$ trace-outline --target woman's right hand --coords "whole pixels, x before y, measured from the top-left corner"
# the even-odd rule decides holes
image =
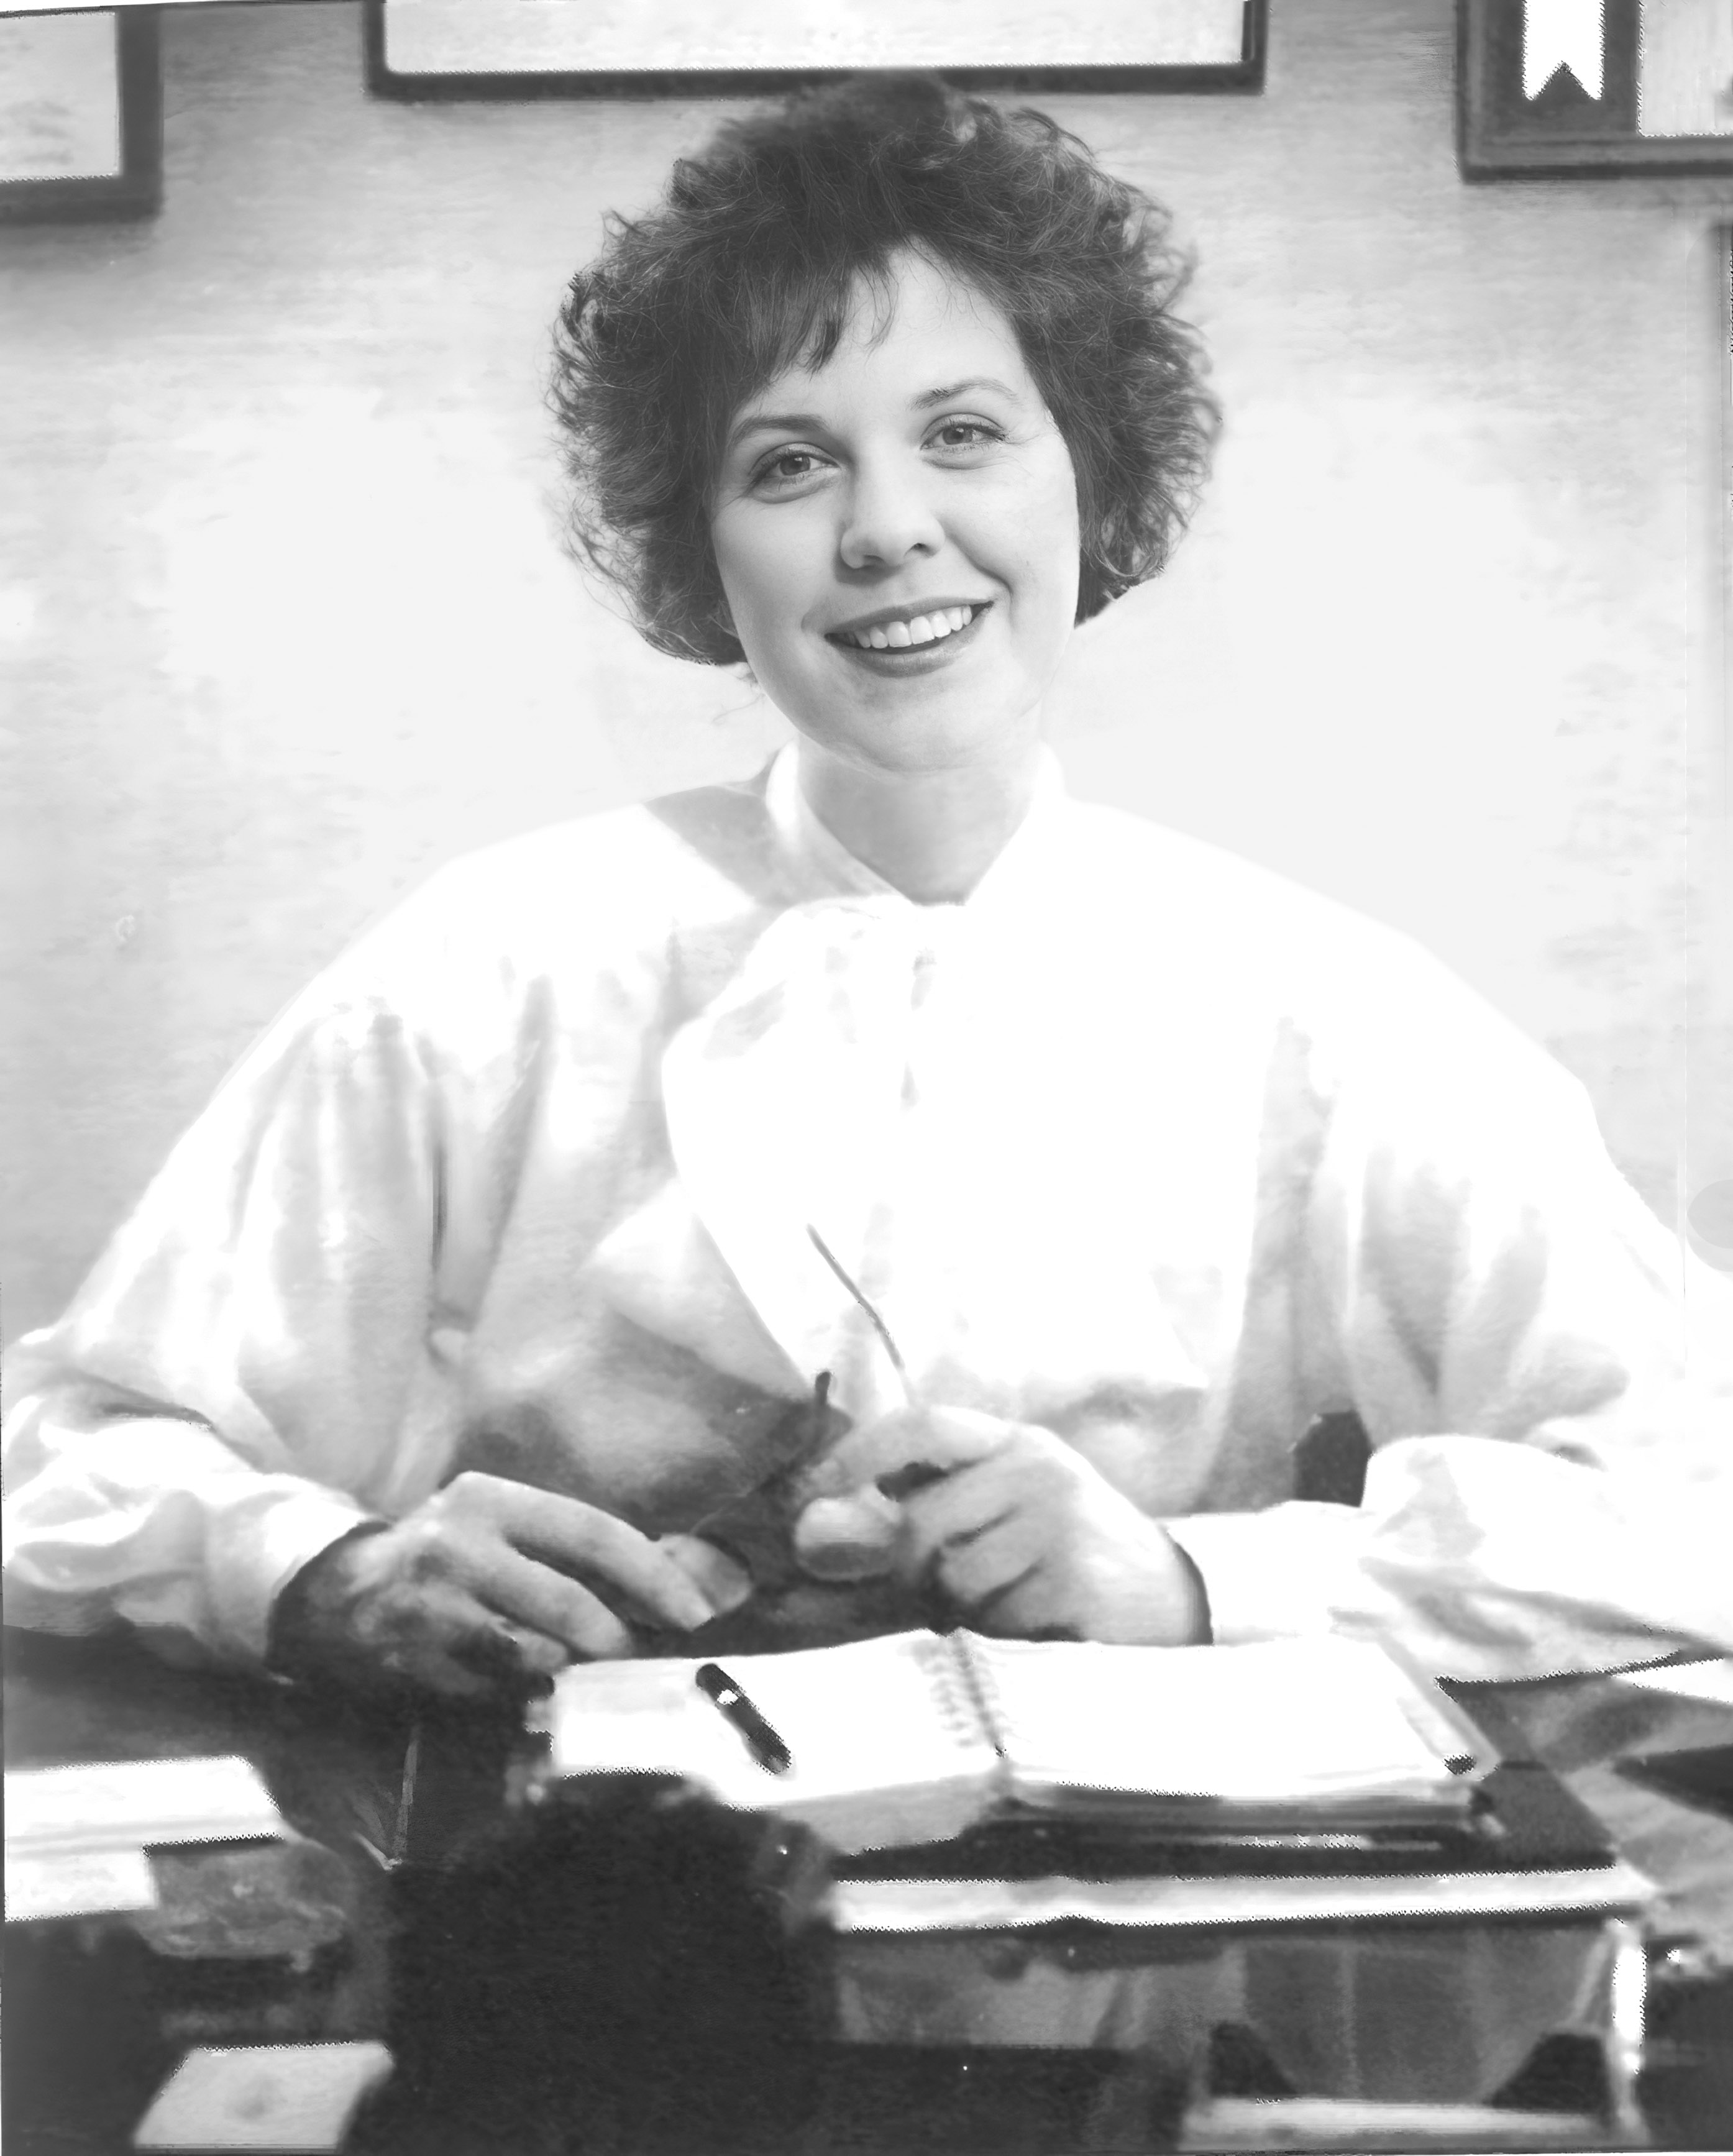
[[[270,1665],[282,1674],[362,1684],[381,1679],[414,1683],[454,1697],[480,1697],[543,1681],[569,1661],[630,1656],[638,1648],[633,1625],[688,1631],[710,1621],[712,1606],[687,1572],[651,1538],[615,1516],[579,1500],[474,1471],[460,1475],[397,1523],[363,1527],[333,1543],[296,1574],[279,1597],[272,1624]]]

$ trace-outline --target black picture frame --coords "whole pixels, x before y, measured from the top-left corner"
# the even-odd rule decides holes
[[[372,95],[399,100],[651,98],[772,95],[838,76],[828,71],[774,69],[559,73],[405,74],[392,69],[386,59],[386,0],[363,0],[365,84]],[[1243,0],[1241,54],[1236,63],[1204,66],[1069,66],[1034,69],[981,66],[944,70],[945,80],[964,90],[1003,90],[1030,93],[1080,90],[1143,92],[1260,94],[1264,82],[1269,0]]]
[[[1733,135],[1648,136],[1638,133],[1638,74],[1642,0],[1604,0],[1602,95],[1593,100],[1571,80],[1556,80],[1531,100],[1524,91],[1524,8],[1521,0],[1458,0],[1458,103],[1459,167],[1464,178],[1473,182],[1518,177],[1571,177],[1697,172],[1733,175]]]
[[[120,143],[120,169],[112,174],[62,177],[0,180],[0,225],[147,218],[160,210],[162,192],[162,100],[159,10],[155,7],[128,6],[115,9],[116,74]]]

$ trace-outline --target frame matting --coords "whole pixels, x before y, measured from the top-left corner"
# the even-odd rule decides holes
[[[18,100],[5,116],[23,145],[36,145],[41,174],[0,177],[0,224],[143,218],[157,213],[162,200],[162,99],[157,8],[128,5],[109,13],[0,15],[0,32],[23,36],[37,31],[52,38],[65,23],[105,24],[113,35],[111,47],[96,40],[94,69],[79,69],[53,95]],[[70,141],[98,116],[115,131],[111,170],[54,173],[58,152],[78,165]],[[92,100],[109,107],[100,116],[71,109]]]
[[[1557,69],[1532,97],[1525,85],[1525,0],[1458,0],[1458,148],[1462,174],[1470,180],[1548,176],[1572,177],[1690,172],[1733,173],[1733,134],[1645,132],[1643,126],[1643,0],[1604,0],[1602,26],[1602,74],[1597,95],[1567,66]],[[1726,0],[1695,0],[1705,9]]]
[[[514,0],[367,0],[363,16],[368,86],[375,95],[399,100],[761,95],[857,72],[868,66],[930,68],[960,88],[1257,93],[1263,85],[1268,0],[1241,0],[1224,57],[1163,60],[1162,0],[1127,0],[1121,47],[1106,64],[1095,58],[1113,33],[1108,18],[1094,8],[1079,14],[1057,0],[1031,8],[981,11],[996,27],[969,50],[966,64],[899,48],[896,33],[861,41],[860,31],[895,21],[882,0],[823,0],[823,5],[789,8],[784,0],[714,0],[709,18],[727,27],[716,64],[687,58],[692,44],[675,25],[671,0],[638,0],[571,12],[567,60],[599,54],[609,64],[563,64],[559,36],[543,36],[535,67],[522,65],[525,40],[513,31],[557,20],[548,1],[513,25]],[[465,67],[406,62],[393,28],[414,14],[436,27],[440,14],[476,41]],[[630,23],[635,58],[622,65],[620,39],[605,30],[612,17]],[[910,19],[944,18],[945,0],[933,0]],[[422,34],[416,42],[436,49],[439,40]],[[1232,4],[1211,10],[1233,18]]]

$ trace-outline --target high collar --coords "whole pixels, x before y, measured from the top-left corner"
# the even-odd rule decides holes
[[[891,912],[901,909],[928,918],[988,910],[999,894],[1014,887],[1042,853],[1062,814],[1068,798],[1061,767],[1050,748],[1041,748],[1028,807],[1016,828],[969,896],[960,901],[919,902],[908,897],[849,850],[811,808],[800,784],[797,743],[789,742],[778,752],[768,770],[765,803],[779,850],[795,870],[801,886],[812,897],[838,897],[879,901],[876,909]]]

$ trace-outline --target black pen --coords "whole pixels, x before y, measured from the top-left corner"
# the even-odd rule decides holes
[[[768,1772],[782,1774],[793,1767],[792,1756],[786,1744],[749,1699],[721,1667],[711,1661],[697,1666],[693,1676],[697,1686],[740,1734],[756,1763]]]

